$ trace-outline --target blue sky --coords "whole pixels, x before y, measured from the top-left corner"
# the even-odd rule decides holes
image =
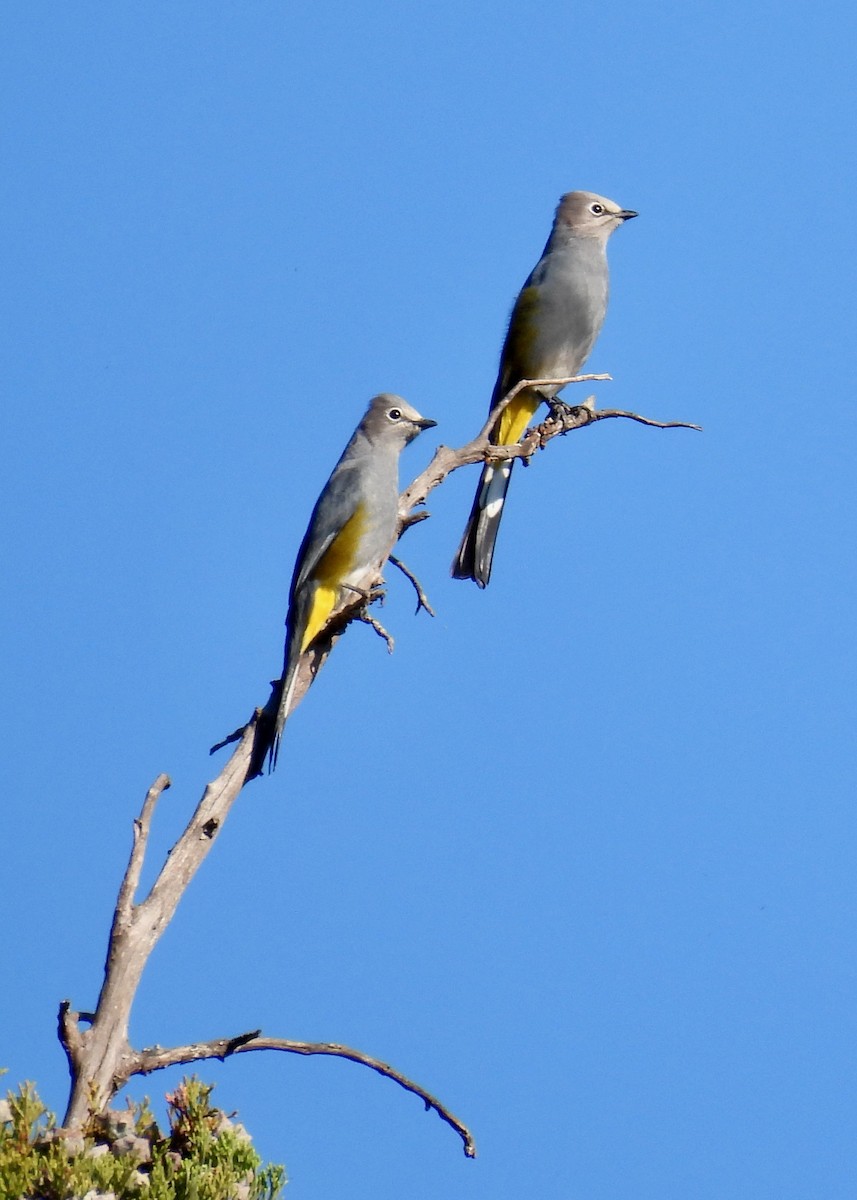
[[[589,365],[615,377],[597,390],[600,404],[704,424],[703,435],[608,421],[555,444],[515,478],[488,592],[447,578],[476,480],[472,470],[448,480],[402,548],[439,613],[415,618],[408,585],[393,577],[384,619],[398,640],[392,659],[367,628],[348,632],[289,728],[277,774],[248,788],[148,966],[132,1017],[135,1044],[178,1043],[262,1026],[269,1035],[350,1043],[416,1077],[474,1128],[480,1157],[466,1162],[454,1134],[393,1085],[351,1064],[258,1055],[203,1069],[224,1108],[238,1109],[263,1154],[288,1165],[291,1196],[677,1198],[854,1196],[857,1097],[855,935],[854,321],[853,9],[846,4],[526,5],[43,4],[8,5],[2,39],[5,441],[2,617],[7,794],[0,815],[4,907],[0,1061],[63,1109],[67,1069],[54,1033],[58,1000],[94,1005],[113,903],[140,801],[158,771],[174,778],[157,816],[148,874],[179,832],[214,768],[206,749],[263,700],[281,661],[284,606],[294,556],[314,500],[371,394],[395,389],[440,424],[404,455],[403,476],[418,473],[436,441],[464,442],[483,422],[509,305],[544,244],[558,195],[582,186],[641,212],[611,240],[612,308]],[[177,1079],[172,1071],[133,1089],[159,1098]]]

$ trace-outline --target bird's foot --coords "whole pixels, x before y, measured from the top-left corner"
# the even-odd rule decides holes
[[[545,399],[550,411],[547,420],[558,423],[564,433],[590,422],[595,411],[594,396],[589,398],[581,405],[571,405],[566,402],[555,397]]]
[[[563,422],[570,417],[572,413],[576,413],[578,406],[573,406],[555,396],[546,400],[549,410],[550,417]]]
[[[362,598],[366,606],[378,601],[383,607],[386,597],[386,591],[383,582],[375,585],[368,590],[349,584],[342,585],[348,590],[354,593]]]

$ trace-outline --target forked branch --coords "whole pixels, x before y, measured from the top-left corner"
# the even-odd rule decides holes
[[[614,409],[596,410],[593,395],[578,407],[556,402],[544,422],[526,431],[519,443],[501,447],[491,441],[490,436],[500,414],[522,390],[554,388],[574,383],[611,380],[607,374],[585,374],[571,378],[530,380],[519,381],[492,411],[487,422],[472,441],[457,449],[440,445],[427,468],[410,484],[399,499],[400,528],[407,527],[412,510],[427,499],[428,495],[453,472],[461,467],[484,461],[519,458],[530,459],[538,449],[543,449],[555,437],[608,418],[625,418],[657,428],[685,428],[700,431],[700,425],[683,422],[662,422],[633,412]]]
[[[128,1042],[129,1013],[148,957],[173,916],[180,899],[211,848],[244,784],[259,774],[279,701],[278,680],[266,705],[219,745],[235,745],[218,775],[207,786],[187,826],[166,857],[147,896],[136,899],[155,806],[171,781],[161,774],[149,789],[134,827],[130,858],[119,889],[109,940],[104,979],[95,1013],[74,1012],[68,1000],[59,1007],[59,1036],[68,1058],[72,1086],[64,1123],[67,1129],[80,1127],[90,1113],[102,1110],[133,1075],[146,1074],[168,1065],[265,1049],[342,1057],[366,1065],[416,1095],[461,1136],[467,1157],[475,1156],[474,1140],[467,1127],[431,1094],[381,1060],[335,1043],[310,1043],[263,1037],[258,1032],[166,1050],[156,1047],[136,1052]],[[660,428],[700,428],[684,422],[663,422],[622,410],[595,410],[593,397],[578,407],[552,403],[550,415],[513,446],[496,446],[490,439],[499,414],[524,387],[536,389],[610,378],[604,375],[582,375],[573,379],[521,381],[495,408],[474,440],[457,449],[440,446],[428,466],[400,496],[398,539],[405,530],[429,514],[416,510],[450,473],[464,466],[498,458],[529,458],[556,436],[607,418],[625,418]],[[380,562],[348,593],[301,658],[291,708],[299,703],[346,626],[358,616],[368,621],[391,644],[392,639],[366,609],[383,583]],[[395,559],[416,589],[420,607],[430,608],[416,576]]]

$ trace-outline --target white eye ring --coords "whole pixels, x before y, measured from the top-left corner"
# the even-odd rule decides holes
[[[393,421],[397,421],[401,419],[402,415],[401,410],[394,407],[388,411],[388,418]]]
[[[602,215],[605,211],[603,206],[599,203],[595,202],[590,207],[590,211],[595,215]]]

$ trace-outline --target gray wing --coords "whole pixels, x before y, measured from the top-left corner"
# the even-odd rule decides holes
[[[295,596],[303,587],[338,533],[354,513],[361,498],[360,473],[361,460],[357,459],[347,463],[339,462],[316,502],[309,524],[298,553],[290,591],[290,602],[294,601]]]

